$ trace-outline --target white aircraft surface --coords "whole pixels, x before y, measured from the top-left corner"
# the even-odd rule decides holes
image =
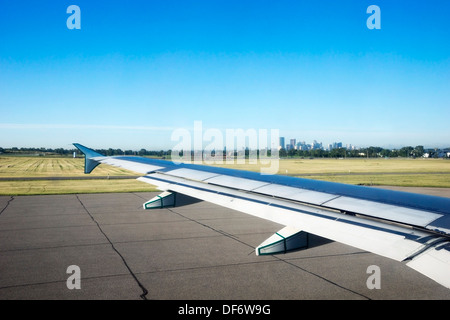
[[[307,247],[307,234],[310,233],[402,262],[444,286],[450,289],[450,199],[446,198],[373,188],[277,175],[263,175],[259,173],[194,164],[177,164],[171,161],[129,156],[104,156],[82,145],[74,144],[85,156],[85,173],[89,173],[100,163],[120,167],[143,174],[138,180],[157,186],[163,193],[143,204],[145,209],[158,208],[176,205],[176,193],[182,194],[229,208],[286,226],[256,248],[256,255],[284,253]]]

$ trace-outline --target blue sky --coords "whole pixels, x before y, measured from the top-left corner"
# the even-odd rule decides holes
[[[168,149],[177,144],[169,139],[176,128],[192,129],[195,121],[201,121],[204,128],[231,129],[278,129],[281,136],[311,143],[314,139],[326,144],[336,142],[364,146],[450,146],[450,48],[449,1],[382,1],[378,0],[328,1],[235,1],[231,0],[177,1],[45,1],[0,0],[0,147],[70,147],[73,141],[97,148],[148,149]],[[69,30],[66,25],[68,5],[77,4],[81,10],[81,30]],[[381,29],[369,30],[366,25],[368,6],[375,4],[381,9]]]

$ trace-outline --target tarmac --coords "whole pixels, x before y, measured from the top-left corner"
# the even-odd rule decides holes
[[[310,234],[310,248],[292,253],[270,256],[256,256],[253,249],[283,226],[205,202],[191,201],[185,198],[181,206],[143,211],[142,204],[158,193],[146,192],[140,193],[57,195],[0,197],[0,300],[7,300],[216,300],[357,300],[450,299],[450,290],[401,263]],[[371,266],[379,267],[379,288],[370,288]]]

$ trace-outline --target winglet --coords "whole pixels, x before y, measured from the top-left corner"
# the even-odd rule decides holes
[[[85,155],[85,168],[84,173],[87,174],[91,173],[91,172],[101,163],[94,159],[93,158],[99,157],[103,157],[105,156],[101,154],[96,152],[95,151],[77,143],[72,144]]]

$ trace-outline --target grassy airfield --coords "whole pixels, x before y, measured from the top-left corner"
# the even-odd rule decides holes
[[[340,159],[319,158],[315,159],[295,159],[280,159],[278,174],[294,176],[304,178],[360,185],[377,185],[411,187],[437,187],[450,188],[450,161],[443,159],[428,159],[420,158],[416,159],[402,158],[383,159],[385,158],[365,159],[358,158]],[[255,170],[259,171],[259,167],[255,165],[251,166],[247,164],[241,165],[223,166],[247,170]]]
[[[138,181],[133,178],[126,178],[129,176],[135,176],[136,173],[110,166],[104,165],[100,165],[89,175],[84,175],[84,158],[52,157],[0,157],[0,195],[27,195],[50,194],[92,193],[153,191],[157,189],[147,184]],[[89,176],[89,180],[77,180],[77,178],[85,178]],[[119,177],[124,179],[109,179]]]
[[[84,173],[84,158],[52,157],[0,157],[0,195],[24,195],[47,194],[123,192],[156,191],[153,186],[140,182],[128,177],[138,175],[133,172],[105,165],[100,165],[87,177]],[[420,187],[437,187],[450,188],[450,161],[443,159],[406,159],[402,158],[388,159],[280,159],[278,173],[292,176],[352,184]],[[260,164],[220,164],[220,166],[245,170],[260,171]],[[82,178],[89,177],[89,180],[76,180]],[[118,177],[122,179],[111,179]]]

